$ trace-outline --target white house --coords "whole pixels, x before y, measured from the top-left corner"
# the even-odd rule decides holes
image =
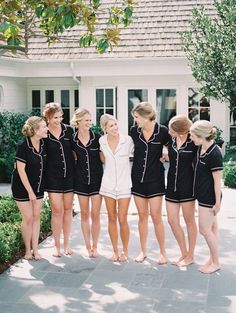
[[[34,109],[42,109],[45,103],[53,101],[60,102],[64,109],[65,120],[68,122],[75,109],[79,106],[88,108],[93,115],[94,123],[98,123],[100,116],[104,111],[116,115],[123,131],[127,133],[133,122],[130,113],[132,106],[139,101],[148,100],[159,112],[158,121],[165,124],[173,114],[188,114],[193,120],[197,117],[210,120],[222,129],[225,141],[229,141],[229,111],[227,106],[212,99],[207,99],[197,92],[198,85],[194,81],[182,50],[179,33],[185,29],[192,10],[194,6],[204,5],[211,13],[213,0],[145,0],[139,2],[139,6],[135,9],[134,22],[130,28],[122,30],[120,45],[114,48],[112,52],[101,55],[97,54],[94,48],[80,48],[78,42],[78,29],[71,30],[65,35],[71,40],[61,42],[48,47],[45,38],[35,37],[30,40],[28,57],[21,55],[13,56],[3,52],[0,57],[0,110],[27,111]]]

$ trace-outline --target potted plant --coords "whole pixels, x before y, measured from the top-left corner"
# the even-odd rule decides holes
[[[216,134],[215,141],[217,145],[218,145],[221,149],[224,143],[224,140],[222,136],[223,131],[218,126],[214,126],[214,127],[216,130]]]

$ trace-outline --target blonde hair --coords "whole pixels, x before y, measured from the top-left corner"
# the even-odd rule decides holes
[[[60,112],[63,114],[63,111],[60,104],[58,103],[50,102],[52,103],[47,103],[44,108],[43,112],[43,116],[48,120],[48,119],[52,118],[52,117],[55,113]]]
[[[194,134],[200,138],[203,138],[209,141],[215,138],[216,136],[216,130],[210,122],[206,120],[198,120],[200,121],[196,121],[192,126],[191,125],[190,132]]]
[[[157,113],[156,112],[150,103],[146,102],[141,102],[135,106],[132,110],[131,113],[134,118],[134,113],[138,113],[141,117],[149,119],[150,121],[154,121],[156,118]]]
[[[74,127],[78,127],[79,123],[86,114],[92,115],[91,114],[87,109],[83,108],[78,108],[74,113],[74,114],[70,122],[70,125]]]
[[[116,118],[112,115],[108,114],[103,114],[100,119],[100,125],[104,133],[106,132],[106,128],[109,121],[111,120],[117,122]]]
[[[170,119],[169,124],[169,129],[170,129],[177,133],[181,135],[188,133],[192,124],[191,120],[186,116],[184,115],[177,115]]]
[[[45,123],[45,119],[43,117],[35,116],[31,116],[26,120],[24,126],[23,124],[22,132],[25,136],[29,137],[33,137],[34,136],[36,131],[39,127],[41,125],[39,125],[43,120]]]

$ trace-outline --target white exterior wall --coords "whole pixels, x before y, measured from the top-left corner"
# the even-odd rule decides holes
[[[148,101],[155,106],[156,104],[156,89],[176,89],[177,99],[177,114],[188,114],[188,88],[192,87],[197,88],[198,86],[192,79],[191,75],[167,76],[164,76],[120,76],[116,77],[112,76],[102,77],[89,77],[81,78],[80,91],[80,106],[88,108],[94,117],[96,113],[96,97],[95,92],[96,88],[102,88],[117,87],[117,118],[120,123],[120,128],[124,133],[128,133],[128,89],[148,89]],[[218,102],[211,98],[211,122],[219,127],[223,130],[223,136],[226,142],[229,140],[229,115],[227,105]]]
[[[96,88],[117,88],[117,117],[120,122],[121,132],[128,133],[128,89],[148,89],[148,101],[156,107],[156,89],[176,89],[177,101],[177,114],[188,114],[188,88],[192,87],[197,88],[198,86],[193,80],[190,69],[189,70],[185,59],[145,60],[141,60],[76,60],[72,62],[40,62],[6,61],[0,60],[2,66],[1,67],[0,86],[2,86],[3,91],[0,96],[4,100],[0,109],[5,109],[17,111],[24,111],[31,110],[32,100],[32,90],[41,89],[41,108],[45,103],[45,90],[54,89],[54,101],[60,102],[60,90],[65,89],[79,89],[79,102],[81,107],[86,107],[91,111],[93,118],[93,122],[95,122],[96,108]],[[219,103],[212,99],[211,102],[211,120],[213,124],[219,126],[223,131],[223,136],[226,142],[229,140],[229,114],[227,105]],[[74,103],[73,94],[71,92],[71,103]]]
[[[1,96],[0,94],[0,111],[6,110],[10,111],[19,112],[27,112],[28,109],[27,104],[27,96],[26,79],[22,78],[6,77],[1,77],[0,75]]]

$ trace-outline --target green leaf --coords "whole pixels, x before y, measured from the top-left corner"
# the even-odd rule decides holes
[[[8,37],[7,43],[8,45],[13,46],[20,46],[21,42],[22,41],[18,38],[10,37],[9,39]]]
[[[96,48],[98,52],[102,54],[103,53],[108,49],[109,45],[108,39],[105,39],[104,38],[100,39],[97,43]]]
[[[10,23],[5,21],[6,22],[1,23],[0,26],[0,32],[4,32],[8,30],[10,26]]]

